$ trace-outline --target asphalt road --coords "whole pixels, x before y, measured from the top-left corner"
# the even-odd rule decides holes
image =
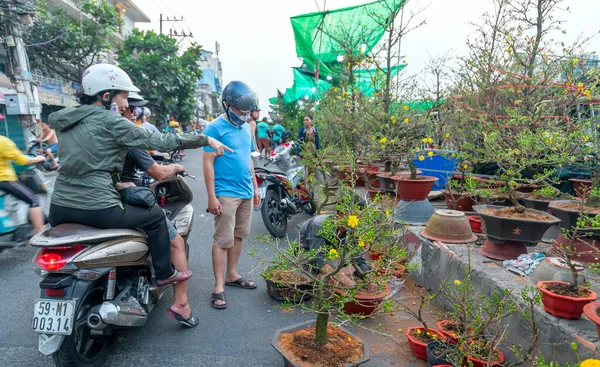
[[[243,252],[240,262],[239,272],[258,283],[257,290],[226,289],[226,295],[229,306],[226,310],[216,310],[210,307],[209,301],[213,286],[211,258],[211,244],[213,232],[213,217],[205,212],[207,201],[202,172],[201,152],[189,150],[182,163],[197,180],[188,179],[194,191],[195,220],[190,240],[190,267],[194,272],[189,285],[189,299],[195,315],[200,318],[200,325],[193,329],[183,328],[165,312],[172,302],[172,294],[167,294],[154,310],[145,326],[122,333],[112,347],[105,366],[283,366],[282,358],[269,344],[276,329],[309,319],[311,315],[300,311],[284,312],[275,307],[279,303],[267,296],[265,284],[258,271],[250,273],[258,261]],[[39,295],[38,283],[40,279],[34,272],[33,256],[36,250],[30,247],[0,252],[0,288],[2,300],[0,304],[0,366],[53,366],[52,358],[41,355],[37,349],[37,336],[30,329],[34,301]],[[259,212],[255,212],[252,219],[251,237],[268,235]],[[288,231],[290,237],[296,238],[296,225],[309,218],[305,213],[293,218],[289,224]],[[389,355],[374,358],[367,366],[393,366]],[[266,257],[271,253],[267,246],[246,242],[245,249],[257,246]]]

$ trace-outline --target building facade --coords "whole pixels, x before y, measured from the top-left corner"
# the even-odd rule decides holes
[[[221,97],[223,81],[222,76],[222,66],[219,57],[210,51],[203,50],[200,64],[203,74],[202,78],[196,82],[197,106],[197,117],[199,121],[202,120],[210,121],[222,112],[221,101]]]

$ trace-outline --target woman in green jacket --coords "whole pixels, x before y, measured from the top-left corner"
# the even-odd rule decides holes
[[[197,148],[208,145],[216,150],[218,156],[230,149],[214,139],[201,135],[180,135],[151,132],[130,122],[118,113],[128,107],[127,100],[129,92],[140,92],[125,72],[116,66],[107,64],[98,64],[90,67],[83,73],[82,90],[79,94],[81,106],[62,110],[51,114],[49,118],[50,125],[56,132],[60,141],[59,152],[61,162],[51,202],[49,221],[52,226],[64,223],[75,223],[102,228],[142,228],[148,235],[148,243],[152,257],[157,286],[161,286],[188,279],[192,273],[174,269],[171,262],[169,234],[163,211],[158,207],[146,208],[122,204],[120,197],[113,184],[113,180],[120,172],[129,147],[170,151],[179,148]]]

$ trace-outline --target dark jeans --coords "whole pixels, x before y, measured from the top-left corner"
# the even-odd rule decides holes
[[[174,273],[174,269],[171,263],[171,257],[169,233],[163,210],[157,206],[150,208],[137,207],[123,204],[123,208],[117,206],[112,208],[97,210],[86,210],[67,208],[52,204],[50,207],[49,219],[50,225],[55,226],[64,223],[74,223],[91,226],[104,229],[117,228],[139,228],[145,230],[148,236],[148,243],[152,257],[152,262],[154,269],[156,279],[161,280],[168,278]]]

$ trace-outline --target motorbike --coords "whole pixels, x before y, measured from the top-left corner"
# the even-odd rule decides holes
[[[303,211],[312,216],[317,211],[312,195],[307,188],[305,183],[303,166],[298,157],[290,155],[296,148],[296,144],[292,141],[276,146],[268,157],[268,163],[262,165],[255,162],[255,175],[261,195],[261,206],[255,210],[260,210],[263,221],[267,229],[272,236],[282,238],[287,232],[287,222],[293,216]],[[260,153],[253,153],[253,158],[257,158]]]
[[[30,145],[26,153],[28,155],[35,156],[39,155],[43,155],[47,159],[45,161],[36,165],[38,169],[44,172],[55,171],[56,169],[52,169],[52,161],[46,156],[45,151],[49,146],[45,143],[41,143],[35,140],[30,142]],[[58,155],[55,155],[55,158],[58,163],[60,162]]]
[[[144,326],[150,314],[169,287],[155,286],[152,263],[145,233],[135,229],[102,229],[76,224],[62,224],[37,234],[31,239],[30,244],[39,248],[34,260],[43,279],[40,284],[41,294],[35,302],[33,311],[32,330],[39,335],[38,350],[45,355],[52,355],[56,367],[79,366],[96,367],[103,363],[108,352],[108,346],[119,330]],[[158,204],[168,212],[168,216],[186,242],[186,255],[189,255],[188,239],[194,218],[193,197],[192,191],[184,178],[188,174],[180,174],[166,180],[153,182],[148,185],[156,195]]]
[[[7,249],[26,245],[32,236],[34,229],[29,220],[29,206],[24,202],[1,190],[0,191],[0,252]],[[14,169],[18,176],[18,181],[37,195],[44,214],[48,215],[48,191],[42,175],[38,169],[30,166],[21,166],[13,164]]]

